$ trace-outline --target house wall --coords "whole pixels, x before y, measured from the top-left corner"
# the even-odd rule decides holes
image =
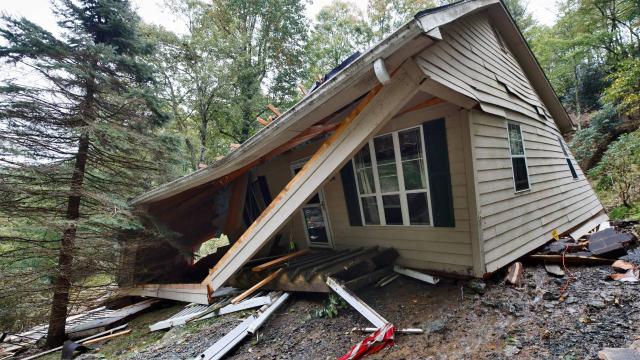
[[[487,271],[492,271],[535,249],[551,239],[551,232],[555,229],[562,233],[588,220],[603,209],[585,176],[572,156],[571,160],[578,175],[578,179],[573,179],[557,138],[560,134],[557,130],[542,125],[536,120],[514,113],[509,112],[506,119],[480,112],[471,112],[473,140],[476,155],[477,185],[485,259]],[[514,187],[512,168],[509,153],[507,126],[508,120],[520,124],[523,137],[530,181],[530,190],[516,193]]]
[[[578,174],[578,180],[573,179],[558,140],[560,133],[550,114],[536,93],[513,55],[492,28],[490,18],[483,12],[459,20],[442,28],[443,40],[419,55],[417,62],[430,78],[477,101],[482,109],[469,112],[473,162],[478,207],[480,242],[486,271],[494,271],[552,239],[551,232],[555,229],[562,233],[583,223],[604,209],[572,156],[571,160]],[[522,130],[530,180],[530,191],[515,193],[506,124],[510,121],[519,123]]]
[[[427,121],[445,117],[446,124],[454,209],[455,228],[437,228],[429,226],[350,226],[340,174],[336,174],[324,188],[326,206],[331,230],[336,248],[368,246],[394,247],[401,254],[397,262],[403,265],[421,269],[451,272],[472,275],[473,260],[470,229],[468,200],[469,190],[473,191],[473,184],[466,181],[471,176],[465,165],[464,153],[469,144],[464,144],[464,121],[456,107],[447,104],[443,104],[394,117],[379,133],[380,134],[419,125]],[[317,142],[287,153],[256,169],[255,174],[266,176],[271,190],[274,196],[282,189],[291,178],[290,164],[298,160],[312,155],[321,142]],[[284,237],[291,236],[299,247],[307,247],[302,218],[299,211],[283,230]]]

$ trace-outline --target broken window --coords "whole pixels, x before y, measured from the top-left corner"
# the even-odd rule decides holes
[[[573,179],[578,179],[578,176],[571,159],[570,158],[565,146],[561,138],[559,136],[558,139],[566,161],[572,175]]]
[[[524,144],[521,129],[519,124],[512,123],[508,123],[508,131],[510,154],[512,165],[514,182],[516,192],[521,191],[528,190],[530,187]]]
[[[424,146],[422,127],[415,127],[379,136],[371,140],[355,155],[353,162],[360,203],[361,216],[365,225],[431,225],[430,200],[428,191],[427,168]]]

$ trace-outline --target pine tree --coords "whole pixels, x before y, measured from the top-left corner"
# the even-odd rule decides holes
[[[127,209],[127,198],[151,186],[166,175],[166,143],[153,136],[153,129],[165,120],[148,86],[153,81],[149,69],[142,60],[154,49],[139,33],[139,19],[127,0],[58,0],[54,5],[62,35],[56,35],[25,19],[3,16],[0,34],[4,39],[0,52],[0,59],[16,73],[24,74],[6,81],[0,88],[0,237],[2,285],[1,293],[28,294],[32,291],[45,291],[51,297],[47,346],[58,346],[65,338],[65,322],[75,284],[90,274],[111,274],[117,266],[118,234],[139,227]],[[19,279],[6,288],[4,279]],[[44,270],[50,271],[47,278],[41,275]]]

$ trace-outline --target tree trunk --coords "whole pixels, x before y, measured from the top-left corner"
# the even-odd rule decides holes
[[[71,274],[73,258],[74,245],[76,237],[76,228],[74,222],[79,218],[82,187],[84,178],[89,146],[89,136],[85,133],[80,136],[79,143],[74,166],[74,170],[70,185],[70,192],[66,214],[66,218],[70,223],[64,231],[59,254],[58,269],[54,282],[53,291],[46,346],[51,347],[59,346],[65,339],[65,327],[68,308],[71,285]]]

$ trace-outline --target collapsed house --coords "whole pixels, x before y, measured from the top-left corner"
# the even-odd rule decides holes
[[[297,265],[311,271],[330,270],[348,260],[371,258],[368,274],[392,265],[375,257],[392,247],[397,253],[389,258],[402,266],[431,272],[480,277],[503,267],[551,240],[555,234],[568,234],[577,239],[608,217],[561,135],[574,129],[573,125],[515,23],[499,0],[467,0],[424,11],[367,52],[354,55],[329,74],[295,106],[283,113],[238,148],[210,166],[156,188],[134,199],[132,204],[156,225],[179,235],[172,243],[147,238],[145,249],[125,255],[138,268],[162,269],[153,276],[133,276],[135,294],[206,304],[213,303],[216,292],[235,278],[252,259],[265,259],[287,253],[293,243],[297,250],[311,249]],[[273,290],[329,291],[327,287],[309,287],[309,277],[299,271],[274,274]],[[195,262],[192,255],[205,241],[226,234],[230,244]]]

